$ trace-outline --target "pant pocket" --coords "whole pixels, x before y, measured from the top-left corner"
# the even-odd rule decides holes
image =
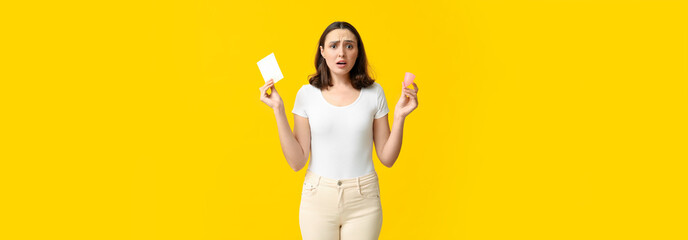
[[[360,186],[360,192],[359,190],[360,195],[364,198],[380,198],[380,192],[379,185],[376,181],[376,183],[371,183],[366,185]]]
[[[314,195],[317,190],[317,186],[314,184],[310,182],[304,182],[302,190],[302,196],[309,196]]]

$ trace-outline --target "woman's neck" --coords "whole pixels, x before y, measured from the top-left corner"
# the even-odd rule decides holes
[[[332,83],[334,88],[342,88],[340,87],[350,88],[354,86],[351,83],[350,76],[348,72],[347,74],[343,75],[338,75],[330,74],[330,75],[332,78]]]

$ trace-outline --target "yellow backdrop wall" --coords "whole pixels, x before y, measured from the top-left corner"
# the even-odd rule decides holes
[[[360,30],[376,80],[384,87],[391,111],[398,100],[404,71],[417,74],[420,105],[406,120],[402,152],[394,168],[386,168],[373,156],[380,177],[384,218],[381,239],[686,239],[688,134],[688,3],[684,1],[523,1],[138,1],[71,1],[3,3],[0,9],[2,24],[0,110],[2,116],[0,154],[0,239],[299,239],[298,208],[304,170],[295,173],[288,166],[281,151],[273,112],[259,101],[259,87],[264,83],[255,62],[273,51],[286,78],[276,84],[290,113],[296,92],[314,70],[313,60],[319,35],[332,21],[348,21]],[[293,127],[293,114],[287,114]]]

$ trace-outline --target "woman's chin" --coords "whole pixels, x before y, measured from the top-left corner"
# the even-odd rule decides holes
[[[350,69],[332,69],[332,73],[336,75],[345,75],[349,73]]]

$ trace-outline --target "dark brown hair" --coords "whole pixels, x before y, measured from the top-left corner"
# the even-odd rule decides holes
[[[328,26],[322,34],[319,40],[318,49],[315,55],[315,63],[316,73],[309,76],[309,82],[311,85],[320,89],[326,89],[333,85],[331,81],[330,70],[324,58],[320,52],[320,47],[325,47],[324,42],[327,34],[336,29],[346,29],[352,32],[356,36],[357,40],[358,55],[353,68],[349,71],[351,82],[354,88],[359,89],[367,87],[374,83],[374,79],[371,78],[368,71],[368,63],[362,39],[356,29],[350,24],[346,22],[334,22]]]

